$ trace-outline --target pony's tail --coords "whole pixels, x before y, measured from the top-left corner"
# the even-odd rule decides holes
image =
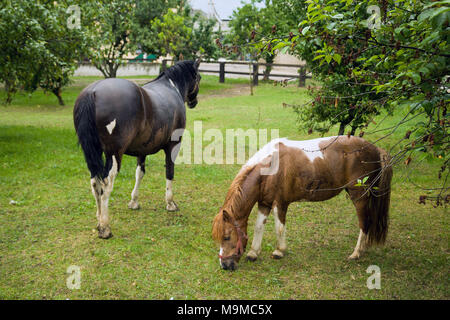
[[[95,120],[96,113],[95,108],[95,95],[92,91],[88,91],[80,95],[75,103],[74,112],[74,123],[79,143],[83,151],[88,168],[91,174],[91,178],[102,179],[105,169],[103,158],[103,152]]]
[[[368,245],[377,244],[383,244],[386,239],[388,231],[391,185],[391,181],[393,173],[392,166],[390,163],[390,157],[385,150],[379,148],[380,158],[380,166],[381,166],[378,180],[375,187],[371,191],[369,203],[369,220],[366,226],[367,228],[367,241]]]

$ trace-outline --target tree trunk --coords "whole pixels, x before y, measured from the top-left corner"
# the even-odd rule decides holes
[[[355,113],[354,110],[349,110],[348,116],[344,120],[340,122],[340,125],[338,135],[344,135],[345,133],[345,127],[352,122],[352,121],[355,117]],[[351,133],[353,136],[356,130],[356,126],[354,129],[352,126],[352,130]]]
[[[5,104],[10,105],[12,101],[12,99],[17,90],[17,88],[8,81],[6,81],[5,84],[5,90],[7,94],[6,101],[5,99]]]
[[[338,135],[344,135],[346,124],[345,122],[341,122],[340,125]]]
[[[264,71],[264,75],[263,80],[269,80],[269,77],[272,69],[272,65],[271,64],[269,65],[270,64],[266,65],[266,67]]]
[[[65,104],[62,98],[61,93],[61,88],[56,88],[52,90],[52,91],[58,99],[59,104],[60,106],[64,106]]]

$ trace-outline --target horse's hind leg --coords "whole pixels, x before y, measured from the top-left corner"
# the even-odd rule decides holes
[[[105,239],[110,238],[112,235],[109,220],[108,205],[110,196],[113,189],[114,181],[120,167],[121,158],[119,155],[116,159],[116,155],[108,156],[107,154],[106,159],[106,168],[110,168],[108,175],[104,178],[102,182],[101,203],[101,208],[99,218],[99,223],[98,227],[99,237]]]
[[[367,247],[367,235],[364,231],[365,219],[367,219],[368,201],[368,196],[362,196],[361,192],[348,190],[348,192],[353,202],[357,212],[359,223],[360,232],[358,238],[357,243],[353,252],[348,258],[350,260],[359,259]]]
[[[284,252],[285,252],[287,248],[286,241],[286,229],[285,225],[287,208],[280,206],[275,206],[273,210],[274,214],[275,225],[275,229],[277,240],[277,246],[276,250],[272,254],[273,259],[280,259],[284,256]]]
[[[99,179],[95,177],[91,179],[91,189],[96,202],[97,211],[96,212],[96,216],[99,222],[100,218],[101,210],[101,197],[102,187],[100,179]],[[99,228],[99,224],[98,223],[97,228]]]
[[[176,159],[172,159],[172,150],[174,145],[164,149],[165,154],[166,172],[166,192],[165,196],[166,204],[167,204],[166,209],[171,212],[176,211],[178,210],[178,206],[176,204],[173,199],[173,192],[172,188],[174,175],[174,160]]]
[[[252,243],[251,248],[247,255],[247,260],[252,261],[256,260],[261,251],[261,245],[263,236],[264,228],[267,218],[270,212],[270,208],[258,204],[258,213],[256,221],[254,230],[254,234]]]
[[[138,199],[139,187],[143,177],[145,173],[145,156],[141,157],[137,157],[136,179],[135,186],[131,194],[131,200],[128,205],[129,208],[135,210],[139,209],[140,207],[138,203]]]

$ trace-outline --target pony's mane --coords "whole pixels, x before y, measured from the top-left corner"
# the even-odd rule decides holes
[[[155,79],[144,84],[144,86],[160,79],[164,77],[167,77],[177,84],[180,92],[185,92],[186,86],[191,82],[196,80],[196,76],[197,72],[194,66],[194,61],[190,60],[185,60],[176,63],[175,65],[169,68],[164,71]]]
[[[212,234],[213,239],[218,242],[223,238],[224,226],[223,211],[225,210],[232,218],[236,220],[241,218],[240,213],[238,209],[242,204],[245,201],[241,186],[246,178],[253,169],[253,167],[248,167],[241,170],[235,178],[232,183],[230,187],[226,196],[224,204],[219,212],[214,219],[213,223]]]

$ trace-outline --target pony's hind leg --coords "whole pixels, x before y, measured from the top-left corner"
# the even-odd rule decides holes
[[[166,195],[165,193],[166,207],[167,211],[171,212],[179,210],[178,209],[178,205],[174,202],[173,197],[173,192],[172,188],[174,175],[174,160],[176,159],[172,159],[172,151],[173,147],[169,147],[164,149],[166,162],[165,160],[166,166]]]
[[[284,256],[284,252],[285,252],[287,248],[286,241],[286,229],[285,225],[287,208],[283,208],[279,206],[275,206],[273,210],[274,214],[275,225],[275,229],[277,240],[277,247],[272,254],[273,259],[280,259]]]
[[[101,208],[99,218],[99,223],[98,227],[99,237],[105,239],[109,239],[112,235],[111,230],[109,222],[109,218],[108,207],[109,199],[113,189],[114,181],[120,167],[120,163],[121,157],[116,158],[115,154],[110,157],[107,156],[106,163],[106,167],[110,169],[107,176],[103,179],[102,183],[101,204]]]
[[[135,210],[139,209],[140,207],[138,201],[139,187],[143,177],[144,177],[145,171],[145,156],[141,157],[137,157],[137,165],[136,172],[135,176],[136,178],[135,186],[131,194],[131,200],[128,205],[128,208]]]
[[[367,234],[365,230],[367,231],[365,226],[366,224],[366,220],[368,217],[368,204],[369,204],[367,195],[362,197],[361,192],[357,191],[347,190],[353,202],[356,209],[359,223],[360,232],[358,238],[357,243],[352,254],[347,259],[352,260],[359,259],[363,253],[367,248]]]
[[[266,224],[267,217],[270,212],[270,208],[264,206],[258,205],[258,212],[256,221],[254,229],[254,234],[252,243],[251,248],[247,255],[247,260],[252,261],[256,260],[261,251],[261,245],[263,236],[264,228],[265,222]]]

